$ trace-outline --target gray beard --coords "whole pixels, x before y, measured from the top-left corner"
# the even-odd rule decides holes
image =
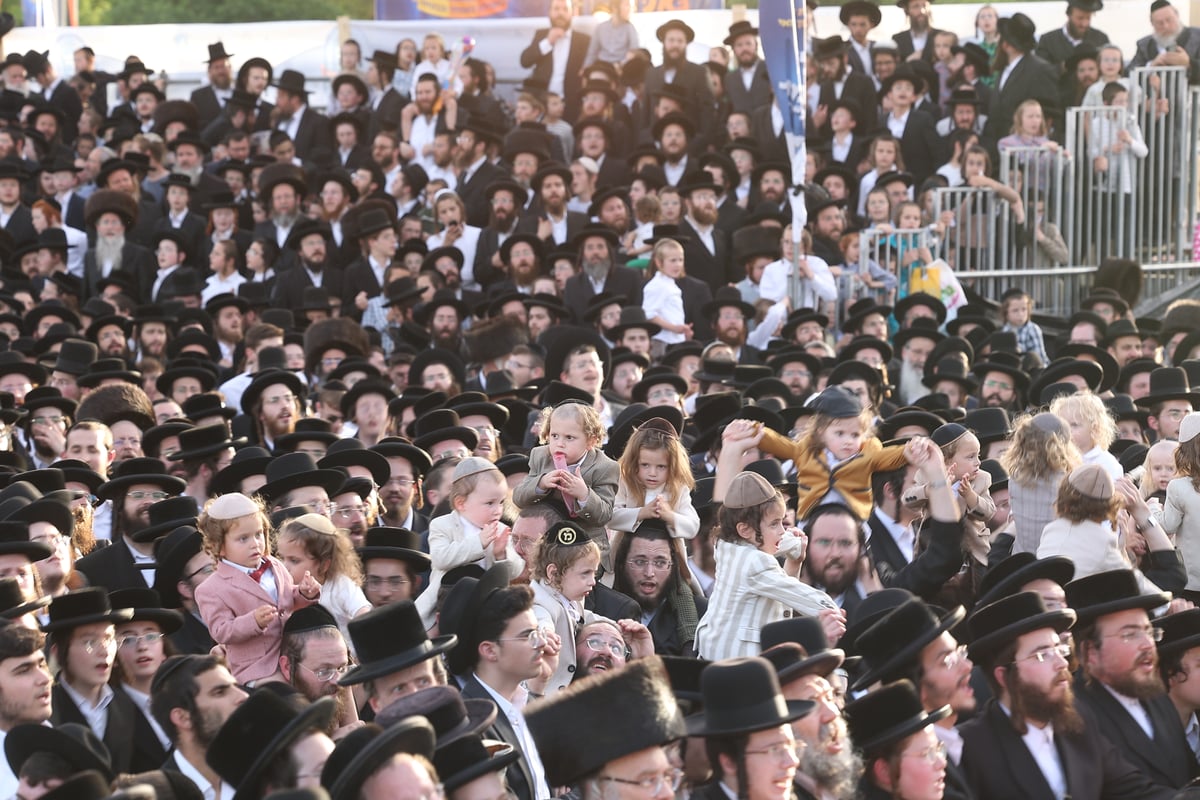
[[[1171,47],[1176,45],[1178,35],[1161,38],[1156,35],[1153,36],[1155,42],[1160,52],[1166,52]]]
[[[594,281],[604,281],[607,277],[613,263],[608,259],[597,261],[585,261],[582,266],[586,274]]]
[[[282,229],[289,230],[293,227],[300,217],[299,213],[293,213],[291,214],[274,214],[271,218],[276,227]]]
[[[902,360],[900,369],[899,382],[899,396],[904,405],[908,405],[929,394],[931,390],[923,384],[923,371]]]
[[[203,166],[198,166],[190,170],[186,170],[180,167],[175,166],[172,171],[175,174],[184,175],[188,177],[190,182],[193,186],[198,186],[203,172]]]
[[[857,785],[863,770],[862,758],[854,749],[847,746],[839,753],[831,755],[824,752],[819,747],[809,746],[803,751],[798,772],[808,776],[822,789],[837,800],[853,800],[857,795]]]
[[[102,267],[106,262],[111,262],[114,271],[122,268],[122,250],[125,244],[125,239],[123,235],[114,237],[98,237],[95,248],[97,266]]]

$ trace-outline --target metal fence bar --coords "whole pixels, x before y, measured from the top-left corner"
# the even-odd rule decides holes
[[[838,330],[845,318],[847,308],[857,300],[870,297],[881,303],[892,303],[895,298],[907,295],[912,271],[920,265],[919,251],[927,248],[936,259],[941,245],[931,228],[907,229],[889,228],[867,228],[859,232],[859,257],[857,274],[844,273],[839,280],[839,294],[837,314]],[[867,278],[882,271],[894,277],[895,288],[870,288]]]
[[[1181,261],[1190,249],[1194,202],[1191,198],[1195,184],[1195,140],[1192,107],[1192,92],[1187,83],[1187,70],[1182,67],[1143,67],[1130,73],[1130,118],[1126,124],[1140,134],[1148,149],[1148,155],[1136,162],[1133,203],[1135,241],[1131,256],[1144,263]]]
[[[1062,232],[1067,215],[1067,189],[1073,181],[1074,159],[1070,151],[1062,148],[1042,146],[1005,148],[1000,154],[1000,181],[1015,190],[1021,199],[1026,218],[1025,225],[1012,228],[1013,239],[1009,243],[1008,265],[1014,270],[1067,264],[1069,260],[1069,245],[1066,256],[1055,252],[1054,241],[1061,236],[1063,246],[1068,245]],[[1040,218],[1037,212],[1039,204],[1044,208]],[[1037,234],[1039,226],[1043,235],[1040,239]]]

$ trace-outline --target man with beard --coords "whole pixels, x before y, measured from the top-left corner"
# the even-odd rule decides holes
[[[409,162],[422,166],[430,176],[434,175],[434,168],[439,165],[435,157],[435,139],[438,131],[448,131],[456,125],[457,105],[451,92],[440,109],[435,112],[435,105],[441,91],[438,75],[432,72],[426,72],[419,75],[415,84],[412,101],[401,112],[401,138],[399,156]],[[448,160],[439,166],[445,167],[449,166]]]
[[[944,798],[970,798],[971,794],[959,766],[962,754],[961,739],[955,726],[960,715],[973,713],[977,704],[970,682],[973,665],[959,641],[948,631],[966,616],[961,605],[940,616],[917,597],[902,603],[860,634],[856,643],[856,653],[862,655],[868,668],[852,683],[852,689],[865,689],[876,683],[888,684],[896,680],[909,679],[917,690],[923,709],[929,713],[948,705],[951,713],[934,723],[934,732],[948,752]]]
[[[1172,798],[1174,791],[1155,786],[1126,759],[1130,752],[1112,744],[1101,728],[1085,723],[1077,709],[1068,664],[1070,649],[1059,637],[1074,624],[1076,615],[1071,609],[1048,610],[1038,594],[1024,591],[976,610],[968,621],[972,643],[967,652],[985,674],[994,696],[981,713],[961,726],[962,748],[961,767],[971,791],[977,800],[999,800],[1022,796],[1035,799],[1122,797]],[[1128,596],[1116,604],[1147,601]],[[1165,596],[1154,595],[1149,602],[1165,602]],[[1130,573],[1129,582],[1137,590]]]
[[[538,213],[528,213],[522,216],[517,226],[518,233],[534,234],[551,249],[557,249],[573,241],[588,223],[587,215],[567,210],[567,204],[572,177],[569,167],[557,162],[548,162],[534,176],[531,184],[536,196],[535,204],[539,207]]]
[[[275,111],[272,115],[273,128],[285,132],[294,143],[296,156],[303,161],[309,161],[314,151],[318,149],[333,150],[333,141],[328,118],[309,107],[304,74],[294,70],[284,70],[275,84],[277,90]]]
[[[312,287],[321,288],[330,296],[342,296],[344,283],[343,270],[331,262],[329,254],[331,231],[328,224],[314,220],[303,219],[296,223],[286,241],[287,248],[298,261],[299,268],[294,268],[287,273],[287,279],[276,281],[272,302],[275,307],[296,311],[303,305],[305,289]],[[281,186],[276,189],[292,191],[291,187]]]
[[[909,29],[892,35],[898,50],[898,58],[902,61],[920,58],[931,64],[936,60],[934,45],[935,37],[940,31],[931,27],[931,15],[930,0],[898,0],[898,4],[904,12],[908,20]]]
[[[1200,609],[1193,609],[1167,615],[1154,623],[1163,630],[1163,636],[1158,645],[1160,675],[1168,688],[1168,694],[1186,731],[1195,729],[1200,703],[1196,687],[1200,684],[1200,640],[1196,637],[1200,630]],[[1189,737],[1189,745],[1195,755],[1197,748]]]
[[[715,291],[721,287],[738,280],[730,250],[729,234],[723,229],[716,227],[718,217],[717,202],[721,189],[706,171],[701,170],[684,177],[679,188],[680,194],[684,200],[685,216],[680,226],[680,233],[684,240],[683,247],[688,276],[705,282]]]
[[[1061,69],[1074,54],[1078,45],[1087,45],[1095,51],[1109,42],[1109,37],[1104,33],[1092,27],[1094,13],[1101,10],[1103,4],[1098,0],[1068,0],[1066,11],[1066,22],[1061,28],[1047,32],[1040,37],[1036,52],[1039,57]],[[1064,76],[1068,82],[1074,76]]]
[[[579,155],[591,158],[596,162],[598,170],[595,176],[595,185],[602,187],[615,187],[628,185],[630,181],[630,170],[626,161],[618,156],[611,123],[606,119],[592,117],[581,120],[576,126],[577,144]],[[630,135],[626,133],[626,140],[631,139]]]
[[[1155,0],[1150,7],[1150,19],[1155,32],[1138,40],[1135,53],[1129,64],[1130,69],[1147,66],[1183,66],[1188,68],[1189,84],[1200,83],[1200,29],[1183,25],[1177,10],[1167,0]]]
[[[503,278],[509,271],[510,264],[503,259],[500,249],[516,232],[519,215],[518,197],[522,202],[526,196],[526,190],[512,180],[501,179],[488,186],[485,194],[490,207],[489,223],[481,231],[476,251],[473,269],[475,280],[485,289],[492,283]]]
[[[571,27],[573,12],[571,0],[550,0],[548,12],[550,27],[536,30],[530,45],[521,52],[520,63],[524,69],[533,69],[529,79],[537,81],[550,92],[567,100],[564,119],[571,124],[578,118],[579,112],[584,61],[591,43],[591,37],[584,33],[573,31]]]
[[[28,79],[40,87],[40,91],[31,94],[29,100],[39,101],[56,110],[55,116],[62,116],[62,142],[74,142],[78,135],[78,123],[83,111],[82,101],[76,89],[66,81],[61,79],[46,53],[30,50],[25,53],[23,59]]]
[[[589,210],[589,216],[611,229],[623,240],[630,231],[631,208],[627,189],[617,186],[603,191],[594,197]]]
[[[489,217],[489,210],[486,194],[487,187],[504,176],[503,171],[491,161],[490,155],[493,147],[500,145],[502,135],[482,120],[473,118],[461,126],[457,138],[458,151],[456,158],[456,166],[459,171],[457,182],[453,187],[465,206],[464,221],[477,229],[486,225]]]
[[[817,106],[812,118],[814,129],[819,130],[822,136],[831,137],[833,132],[830,122],[834,105],[840,101],[851,101],[862,111],[864,117],[870,117],[878,106],[873,78],[868,74],[849,69],[849,44],[839,36],[814,40],[814,57],[816,61],[819,86]]]
[[[746,345],[748,319],[753,319],[755,315],[754,307],[743,301],[739,289],[731,286],[722,286],[716,290],[713,300],[702,307],[702,314],[712,322],[715,338],[732,349],[734,361],[741,364],[760,364],[757,351]]]
[[[535,340],[550,327],[558,325],[569,316],[568,310],[556,296],[551,294],[535,294],[524,300],[527,313],[527,322],[530,339]],[[506,364],[506,368],[512,373],[513,358],[519,357],[515,348],[513,355]],[[523,385],[513,373],[513,383],[517,386]]]
[[[628,306],[640,306],[642,302],[643,283],[641,274],[635,270],[618,264],[615,256],[619,243],[616,234],[605,225],[586,225],[571,243],[571,248],[579,252],[579,272],[567,280],[564,295],[565,304],[577,318],[584,318],[591,302],[598,295],[605,292],[623,296]]]
[[[1015,413],[1025,408],[1025,395],[1030,383],[1028,374],[1021,367],[1020,358],[1014,354],[1001,351],[993,351],[982,361],[973,366],[973,373],[980,378],[979,389],[980,405],[984,407],[1000,407],[1011,413]]]
[[[52,714],[52,679],[45,656],[45,637],[40,631],[16,624],[0,626],[0,739],[6,738],[9,731],[21,724],[46,725]],[[8,762],[6,758],[0,762],[0,795],[15,796],[18,788],[18,781]]]
[[[291,370],[270,369],[259,373],[246,388],[241,399],[241,408],[254,422],[257,443],[273,451],[275,438],[295,432],[295,421],[301,416],[301,404],[307,389],[302,380]]]
[[[401,528],[377,527],[366,530],[363,545],[356,550],[363,565],[363,592],[373,607],[379,608],[397,602],[414,599],[423,587],[421,574],[428,571],[430,566],[430,557],[422,551],[421,537],[417,533]]]
[[[936,344],[946,337],[937,330],[937,319],[916,319],[913,324],[897,332],[893,338],[894,347],[899,351],[900,358],[897,370],[889,369],[889,373],[899,374],[899,405],[910,405],[930,392],[923,382],[925,364]]]
[[[499,251],[500,258],[506,266],[510,279],[520,294],[532,294],[534,285],[537,279],[543,276],[542,262],[543,250],[543,241],[532,234],[517,234],[505,240]]]
[[[737,64],[737,69],[726,73],[723,79],[726,96],[729,100],[732,112],[749,114],[757,108],[772,101],[772,85],[764,63],[758,56],[758,31],[749,21],[741,20],[729,27],[729,34],[724,41],[725,45],[731,47]]]
[[[773,204],[783,211],[791,207],[787,192],[789,184],[789,168],[787,164],[780,162],[765,162],[757,165],[752,174],[752,181],[762,202]]]
[[[193,91],[189,99],[196,108],[198,117],[198,129],[202,129],[219,116],[222,110],[233,95],[233,75],[230,61],[232,54],[226,54],[223,42],[208,45],[207,77],[208,84]]]
[[[688,46],[695,38],[695,32],[680,19],[671,19],[658,28],[656,34],[663,47],[663,63],[647,71],[644,83],[645,97],[652,97],[660,93],[668,83],[682,90],[695,117],[694,130],[699,131],[697,148],[705,149],[710,133],[718,129],[715,113],[715,106],[705,66],[688,62],[686,55]],[[650,122],[648,118],[642,120],[643,127],[648,127]]]
[[[182,655],[169,658],[157,669],[152,685],[150,706],[152,715],[172,743],[172,753],[163,769],[180,773],[191,781],[205,797],[220,800],[231,796],[236,787],[223,785],[222,779],[207,763],[206,750],[231,713],[249,696],[236,682],[223,661],[212,655]]]
[[[653,139],[663,157],[662,168],[669,186],[678,186],[694,165],[689,165],[689,150],[696,131],[693,120],[681,113],[672,112],[655,121],[652,130]]]
[[[399,64],[396,54],[391,52],[375,50],[367,63],[366,81],[374,96],[370,103],[372,113],[371,124],[367,135],[372,135],[384,128],[394,129],[400,123],[403,110],[406,104],[406,98],[393,87],[393,79]]]
[[[1188,745],[1178,713],[1168,697],[1158,670],[1158,657],[1155,645],[1163,632],[1150,624],[1149,611],[1170,602],[1170,594],[1161,592],[1142,593],[1134,573],[1128,570],[1115,570],[1082,577],[1066,585],[1067,602],[1079,617],[1074,633],[1081,670],[1075,686],[1080,711],[1089,725],[1120,749],[1133,766],[1160,789],[1178,790],[1200,772],[1200,768]],[[1141,524],[1156,525],[1148,513]]]
[[[255,227],[254,235],[272,239],[280,249],[286,249],[290,236],[301,217],[300,201],[307,192],[307,184],[302,171],[290,164],[276,163],[264,168],[259,177],[259,199],[265,202],[266,209],[270,216]],[[290,259],[281,259],[284,263],[275,265],[277,272],[293,263]]]
[[[467,306],[447,289],[437,291],[428,303],[414,311],[413,318],[416,323],[425,327],[430,333],[433,347],[454,352],[458,352],[462,339],[462,322],[468,315]]]
[[[284,625],[280,649],[279,670],[289,685],[296,689],[310,703],[325,697],[334,697],[337,707],[329,733],[333,738],[339,738],[359,726],[357,710],[351,688],[339,686],[338,680],[352,667],[346,642],[332,614],[321,605],[315,604],[294,612]]]
[[[234,294],[227,293],[214,296],[205,306],[205,310],[213,320],[213,334],[220,348],[222,357],[219,363],[222,367],[233,368],[236,364],[238,347],[243,339],[244,314],[249,310],[249,304],[242,298]]]
[[[846,220],[844,211],[845,201],[829,199],[806,200],[809,206],[809,223],[813,241],[812,254],[830,263],[837,263],[841,257],[838,243],[846,227]]]
[[[192,211],[199,212],[216,194],[226,191],[228,187],[222,179],[204,170],[204,159],[210,148],[203,138],[196,134],[186,131],[179,133],[167,146],[175,155],[175,163],[172,169],[173,174],[187,176],[192,188],[190,204]]]
[[[137,223],[139,208],[136,199],[126,192],[107,189],[95,191],[85,204],[85,217],[87,226],[96,230],[95,245],[85,254],[84,265],[85,294],[90,297],[99,294],[99,282],[110,277],[116,272],[124,273],[141,292],[140,281],[153,276],[156,269],[154,257],[149,249],[126,239],[126,233]],[[150,284],[145,284],[144,291],[149,292]]]
[[[645,520],[634,532],[625,534],[614,544],[613,562],[616,567],[613,589],[634,599],[641,606],[643,623],[649,628],[655,652],[661,655],[690,656],[694,653],[695,626],[707,610],[707,598],[690,591],[686,577],[687,566],[682,548],[669,534],[665,525],[657,520]]]
[[[831,674],[842,665],[845,656],[841,650],[830,648],[819,622],[810,618],[795,618],[765,625],[762,632],[765,648],[761,656],[771,662],[779,679],[783,698],[789,701],[810,701],[816,705],[813,713],[791,724],[795,738],[806,746],[798,750],[800,763],[796,773],[794,787],[798,800],[853,800],[857,795],[857,784],[862,771],[862,761],[850,743],[845,720],[840,711],[830,679]]]
[[[380,525],[408,530],[417,533],[425,533],[429,522],[418,510],[423,506],[422,479],[432,465],[429,455],[406,440],[397,438],[390,438],[370,449],[387,459],[390,471],[388,481],[379,488],[383,509],[380,519]]]
[[[451,191],[440,192],[434,203],[434,214],[437,221],[442,227],[440,232],[430,236],[425,240],[431,256],[436,251],[450,247],[456,248],[461,254],[461,260],[457,261],[458,273],[455,278],[459,285],[454,287],[447,275],[447,287],[477,291],[478,285],[473,272],[475,259],[478,252],[482,229],[467,221],[468,208],[463,197]]]
[[[37,238],[37,232],[32,223],[32,213],[29,207],[21,202],[21,183],[25,176],[19,164],[7,159],[0,163],[0,219],[3,219],[3,229],[10,234],[16,243],[27,243]]]
[[[996,90],[990,105],[986,136],[994,142],[1008,134],[1017,108],[1024,102],[1031,99],[1039,101],[1043,108],[1055,108],[1058,102],[1058,70],[1035,54],[1036,42],[1035,38],[1036,26],[1028,16],[1017,12],[999,22],[1000,40],[993,69],[999,71]],[[928,9],[928,0],[910,0],[914,4],[924,4]],[[931,45],[933,38],[932,34],[929,39]]]
[[[96,550],[76,562],[76,569],[86,577],[90,585],[104,587],[110,590],[153,587],[155,574],[152,542],[137,542],[134,536],[150,525],[150,507],[169,497],[180,495],[187,486],[185,479],[169,475],[159,458],[131,458],[119,463],[113,472],[113,477],[96,490],[97,497],[113,503],[112,545]]]

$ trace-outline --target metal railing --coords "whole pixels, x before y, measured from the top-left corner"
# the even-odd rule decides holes
[[[1022,204],[1026,222],[1022,225],[1009,222],[1015,241],[1011,243],[1008,258],[1000,263],[1017,270],[1062,266],[1071,262],[1071,240],[1063,230],[1065,222],[1073,218],[1073,193],[1069,190],[1076,171],[1075,155],[1068,149],[1055,146],[1005,148],[1000,153],[1000,181],[1017,192]],[[1012,208],[1005,203],[1004,214],[1013,219]]]
[[[892,303],[896,298],[907,294],[912,273],[921,266],[923,250],[928,250],[933,259],[943,256],[943,244],[929,227],[914,229],[894,229],[867,228],[859,232],[859,258],[857,272],[845,271],[838,277],[838,306],[835,314],[839,331],[846,316],[846,309],[857,300],[870,297],[881,303]],[[887,273],[894,278],[889,282],[882,274]],[[882,286],[872,286],[871,283],[886,283]]]

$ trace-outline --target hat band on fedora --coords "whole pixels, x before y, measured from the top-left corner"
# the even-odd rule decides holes
[[[774,694],[756,703],[745,705],[718,707],[711,704],[705,707],[706,728],[716,734],[726,731],[732,732],[743,731],[753,728],[762,728],[783,723],[790,716],[786,704],[780,695]]]

